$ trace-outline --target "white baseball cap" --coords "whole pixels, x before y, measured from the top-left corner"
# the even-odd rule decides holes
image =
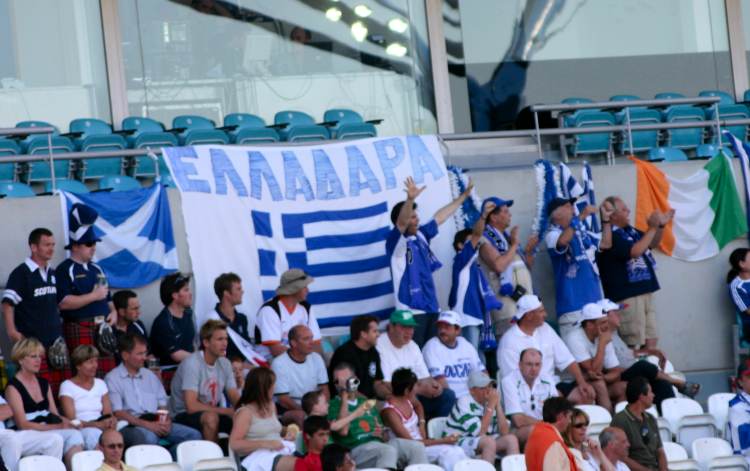
[[[443,322],[455,326],[462,327],[462,318],[460,314],[454,311],[442,311],[439,316],[437,322]]]
[[[516,305],[516,312],[513,317],[512,320],[516,322],[520,321],[524,315],[541,307],[542,307],[542,303],[536,295],[530,294],[526,294],[521,297],[518,301]]]
[[[581,322],[589,320],[597,320],[605,317],[607,315],[604,311],[602,306],[598,303],[589,303],[583,306],[581,314]]]
[[[613,311],[619,310],[624,308],[624,306],[616,303],[606,298],[604,298],[597,302],[601,307],[604,312],[607,313]]]

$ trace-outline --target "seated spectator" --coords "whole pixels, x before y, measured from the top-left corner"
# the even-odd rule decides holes
[[[575,471],[579,470],[576,459],[571,451],[564,442],[562,435],[568,427],[571,420],[571,416],[574,408],[572,403],[563,397],[553,397],[544,402],[542,414],[544,420],[536,424],[530,433],[524,452],[527,470],[554,471]]]
[[[84,440],[84,448],[89,451],[96,448],[102,431],[116,427],[117,421],[112,414],[112,409],[106,383],[102,380],[96,377],[98,362],[98,352],[96,348],[90,345],[80,345],[72,352],[71,359],[76,374],[70,379],[62,383],[60,390],[60,403],[64,416],[72,421],[77,420],[80,424],[80,430]]]
[[[316,390],[307,393],[303,396],[302,403],[303,410],[307,416],[319,416],[328,417],[329,407],[330,402],[326,395],[321,390]],[[330,422],[330,431],[337,432],[354,420],[360,417],[373,407],[370,401],[364,401],[361,405],[348,415],[342,418]],[[297,452],[304,451],[298,449]]]
[[[356,421],[352,421],[333,433],[334,442],[351,450],[351,455],[359,468],[373,467],[394,469],[412,464],[427,463],[427,459],[425,455],[424,445],[418,442],[396,438],[386,442],[383,425],[377,412],[373,407],[366,407],[365,413]],[[342,362],[332,372],[334,385],[338,394],[331,400],[327,418],[332,421],[343,419],[349,416],[369,401],[356,393],[357,378],[354,374],[352,367]]]
[[[595,471],[599,470],[608,471],[615,471],[612,465],[603,453],[601,448],[596,440],[588,438],[587,433],[587,428],[589,424],[589,417],[585,412],[574,407],[569,425],[563,435],[564,441],[577,460],[577,466],[580,471]]]
[[[458,443],[468,457],[478,457],[494,465],[496,455],[500,453],[507,455],[519,453],[519,444],[516,436],[510,433],[509,424],[505,417],[498,392],[495,383],[483,372],[477,371],[470,374],[468,380],[469,394],[458,399],[448,418],[447,425],[447,434],[456,433],[460,436]]]
[[[524,295],[518,300],[516,313],[513,318],[514,324],[505,334],[502,338],[497,352],[498,362],[502,376],[505,377],[518,367],[518,360],[522,351],[528,348],[533,348],[542,352],[542,363],[541,376],[552,378],[561,394],[575,403],[592,403],[596,397],[595,389],[587,383],[579,367],[574,358],[564,343],[551,327],[545,322],[546,310],[537,296],[533,295]],[[555,368],[570,373],[575,379],[575,383],[561,383],[555,373]]]
[[[330,424],[325,416],[312,415],[306,418],[303,425],[303,441],[306,449],[306,453],[295,461],[294,467],[294,471],[321,471],[322,467],[321,460],[321,453],[330,440]]]
[[[13,412],[5,400],[0,395],[0,463],[4,463],[8,471],[17,471],[19,461],[22,457],[36,455],[48,455],[62,460],[64,442],[62,437],[52,432],[45,432],[30,430],[6,430],[4,422],[13,418]]]
[[[113,301],[117,314],[117,320],[114,331],[118,339],[127,333],[131,333],[139,335],[148,339],[148,334],[145,325],[140,319],[140,303],[136,293],[134,291],[125,289],[117,292],[113,295]]]
[[[606,427],[600,434],[598,438],[602,451],[613,467],[614,471],[630,471],[630,469],[622,460],[628,456],[630,446],[626,435],[621,429],[614,427]]]
[[[232,368],[233,373],[238,390],[242,390],[244,387],[245,378],[249,372],[250,368],[248,368],[244,357],[229,357]]]
[[[175,366],[191,355],[195,349],[195,329],[192,308],[192,294],[189,283],[191,277],[178,272],[169,275],[162,279],[160,286],[160,299],[164,308],[153,321],[150,338],[150,344],[152,352],[159,361],[162,367],[169,366]],[[165,381],[170,381],[174,369],[163,371]]]
[[[462,314],[461,324],[464,328],[463,334],[475,350],[479,348],[480,342],[480,334],[484,332],[489,333],[490,344],[484,341],[482,350],[493,350],[497,347],[492,324],[491,311],[501,310],[502,304],[491,289],[485,275],[479,266],[480,245],[484,242],[483,233],[485,229],[485,222],[490,213],[495,209],[496,203],[492,201],[485,201],[482,208],[482,213],[474,225],[473,229],[465,229],[457,232],[454,237],[453,247],[456,252],[453,262],[452,275],[452,284],[449,296],[449,308]]]
[[[127,465],[123,462],[123,454],[125,446],[122,434],[114,429],[108,429],[103,432],[99,438],[98,447],[104,456],[103,464],[95,471],[139,471],[135,468]]]
[[[628,382],[626,389],[627,405],[624,410],[614,416],[611,425],[624,431],[630,445],[628,456],[621,459],[631,470],[656,469],[660,471],[667,471],[667,462],[656,419],[646,410],[653,405],[654,395],[647,380],[642,377],[635,377]]]
[[[478,371],[486,371],[485,367],[479,357],[477,350],[466,339],[461,336],[461,315],[453,311],[445,311],[440,313],[437,326],[437,337],[434,337],[427,342],[422,350],[422,354],[430,375],[440,383],[443,388],[452,390],[457,399],[468,394],[467,379],[471,372]]]
[[[305,393],[315,390],[322,390],[327,397],[328,393],[328,377],[324,361],[320,355],[313,351],[313,333],[306,325],[296,325],[290,329],[289,336],[290,349],[277,357],[273,360],[272,367],[277,379],[274,394],[276,399],[277,409],[282,424],[296,423],[301,428],[305,415],[301,407],[301,399]]]
[[[257,351],[269,361],[285,352],[289,348],[288,335],[291,328],[300,324],[308,326],[312,332],[316,352],[322,355],[321,334],[317,321],[312,311],[312,307],[306,298],[309,292],[308,285],[314,281],[313,277],[306,274],[302,269],[290,269],[283,273],[280,280],[280,284],[276,291],[276,296],[262,305],[257,314],[255,336],[255,342],[258,346]]]
[[[738,313],[740,321],[741,336],[743,340],[750,341],[750,259],[748,256],[750,249],[746,248],[736,248],[730,255],[729,261],[731,268],[727,275],[727,282],[729,286],[730,295]]]
[[[291,456],[295,449],[294,442],[295,434],[286,434],[282,440],[282,425],[278,419],[273,401],[273,394],[276,376],[270,368],[259,367],[251,370],[246,380],[234,419],[229,440],[229,445],[236,455],[242,459],[243,470],[252,471],[280,471],[293,469],[296,458]]]
[[[391,383],[393,390],[393,394],[385,403],[381,413],[384,423],[396,437],[407,440],[414,440],[424,443],[427,459],[432,463],[437,464],[446,470],[451,471],[457,462],[467,457],[462,448],[455,446],[459,436],[455,435],[433,439],[427,438],[424,415],[421,405],[417,399],[414,390],[417,380],[416,376],[410,369],[399,369],[394,372]]]
[[[225,356],[228,342],[226,326],[222,321],[207,320],[200,329],[201,349],[184,359],[178,368],[171,383],[170,412],[175,422],[201,431],[204,439],[211,441],[216,441],[220,432],[227,433],[231,431],[235,405],[239,398],[239,392],[236,386],[230,362]],[[225,393],[229,400],[227,405]]]
[[[358,392],[369,398],[375,398],[384,399],[391,394],[390,385],[382,380],[384,379],[379,352],[376,348],[378,338],[380,334],[378,327],[378,320],[375,316],[364,315],[355,317],[350,324],[350,339],[335,350],[329,365],[331,371],[342,362],[350,364],[354,369],[355,374],[360,380]]]
[[[376,347],[380,356],[384,380],[390,382],[392,373],[399,368],[407,368],[413,371],[419,379],[416,389],[420,401],[424,407],[427,420],[433,417],[448,415],[456,399],[453,391],[442,386],[440,382],[431,377],[418,346],[412,339],[415,327],[417,324],[411,311],[397,310],[391,313],[389,323],[386,334],[378,338]]]
[[[527,348],[520,353],[519,368],[510,373],[502,379],[501,385],[506,414],[510,419],[514,428],[514,432],[523,446],[527,440],[530,432],[535,424],[542,420],[542,412],[543,404],[548,398],[559,396],[553,379],[540,375],[542,364],[542,355],[540,351],[534,348]]]
[[[728,423],[730,431],[730,439],[735,454],[744,456],[750,465],[750,364],[744,362],[739,365],[737,376],[737,382],[738,390],[737,394],[729,403]]]
[[[248,319],[246,315],[237,311],[235,307],[242,304],[244,291],[242,285],[242,281],[240,277],[234,273],[224,273],[215,279],[214,284],[214,291],[219,301],[216,305],[213,311],[209,314],[208,318],[217,318],[226,323],[228,328],[247,342],[251,342],[248,324]],[[243,354],[232,339],[230,334],[227,357],[231,359],[236,358],[244,358]]]
[[[108,387],[113,413],[118,420],[126,421],[128,425],[121,430],[127,447],[144,444],[157,445],[162,440],[166,441],[173,455],[176,456],[176,446],[183,441],[201,439],[201,433],[197,430],[181,424],[173,423],[167,412],[168,397],[160,380],[152,371],[144,367],[147,351],[146,340],[141,336],[130,333],[121,337],[118,344],[119,350],[122,356],[122,363],[104,377]]]
[[[20,431],[29,430],[54,433],[63,438],[63,458],[68,469],[72,469],[72,456],[83,450],[84,441],[80,431],[76,429],[69,419],[60,416],[48,382],[38,376],[44,349],[43,345],[37,340],[33,338],[26,338],[16,343],[11,352],[11,359],[17,364],[18,369],[14,377],[9,381],[5,391],[5,397],[12,411],[16,429]]]
[[[356,463],[352,458],[347,448],[336,444],[328,444],[323,450],[321,454],[322,471],[355,471]]]

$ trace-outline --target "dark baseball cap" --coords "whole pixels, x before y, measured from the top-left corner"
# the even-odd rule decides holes
[[[557,197],[550,201],[547,206],[547,216],[551,215],[556,209],[567,204],[574,204],[578,198],[561,198]]]

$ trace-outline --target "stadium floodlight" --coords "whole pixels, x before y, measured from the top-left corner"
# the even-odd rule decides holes
[[[401,57],[405,56],[408,51],[406,47],[399,43],[395,42],[388,45],[385,50],[387,54],[393,56],[397,57]]]
[[[334,22],[339,21],[342,15],[342,11],[338,8],[334,7],[332,7],[327,10],[326,9],[325,15],[327,19]]]
[[[368,31],[367,27],[361,21],[357,21],[352,24],[350,29],[351,33],[355,40],[359,42],[363,42],[367,37]]]
[[[391,31],[398,33],[404,33],[408,28],[408,23],[400,18],[396,17],[388,21],[388,26]]]
[[[366,18],[369,17],[372,13],[372,11],[367,5],[361,4],[354,6],[354,13],[358,16],[362,18]]]

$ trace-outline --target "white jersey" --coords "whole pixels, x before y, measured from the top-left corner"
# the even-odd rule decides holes
[[[534,348],[542,352],[542,368],[539,376],[552,378],[556,384],[560,380],[555,374],[555,367],[562,372],[576,360],[557,333],[546,322],[543,325],[535,329],[532,335],[527,335],[515,324],[505,333],[501,339],[497,352],[498,363],[503,377],[518,369],[519,361],[521,352],[528,348]]]
[[[578,363],[592,359],[596,356],[599,342],[598,338],[592,343],[586,335],[582,327],[577,327],[564,339],[569,349]],[[613,343],[609,342],[605,347],[603,367],[607,370],[615,368],[620,365]]]
[[[504,405],[504,411],[507,416],[511,416],[515,414],[522,414],[542,421],[542,409],[544,401],[551,397],[555,397],[559,395],[555,383],[551,378],[539,376],[535,380],[531,388],[521,374],[520,370],[517,369],[504,377],[501,382],[502,394]]]
[[[318,341],[322,338],[319,327],[311,307],[309,311],[302,303],[297,303],[293,311],[289,312],[283,302],[277,300],[273,300],[264,304],[258,311],[256,321],[256,332],[259,336],[260,343],[256,350],[268,360],[273,359],[268,346],[280,343],[288,347],[288,333],[295,325],[307,325],[313,333],[313,340]],[[278,313],[273,307],[278,306]]]
[[[455,394],[457,398],[461,397],[469,393],[467,382],[469,374],[474,371],[484,371],[485,367],[481,361],[475,348],[463,337],[458,336],[455,347],[449,347],[442,343],[438,337],[430,338],[421,351],[430,375],[435,378],[444,377],[450,388]]]

